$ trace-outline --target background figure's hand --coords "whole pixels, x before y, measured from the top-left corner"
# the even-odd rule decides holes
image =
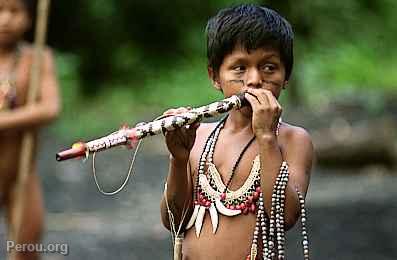
[[[192,148],[194,144],[196,135],[196,131],[199,126],[199,123],[194,123],[194,124],[187,126],[182,127],[171,131],[166,131],[165,134],[166,144],[169,151],[176,160],[185,161],[189,160],[189,155]],[[192,108],[186,108],[182,107],[180,108],[167,110],[163,115],[168,116],[175,115],[187,112]]]
[[[280,116],[282,112],[282,108],[275,97],[271,91],[263,89],[248,89],[245,95],[246,98],[251,105],[252,109],[252,125],[253,131],[256,136],[267,135],[275,135]]]

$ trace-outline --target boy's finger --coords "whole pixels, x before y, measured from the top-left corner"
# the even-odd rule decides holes
[[[252,94],[247,92],[245,95],[245,97],[250,104],[252,108],[253,108],[259,105],[259,102],[257,98]]]
[[[266,91],[255,89],[250,89],[246,91],[248,92],[247,93],[252,95],[257,99],[260,104],[267,105],[269,104],[269,102],[268,98],[266,94]]]
[[[268,92],[265,92],[265,94],[267,97],[268,98],[270,107],[274,109],[279,115],[281,115],[282,109],[281,105],[279,103],[272,93],[270,91],[266,91]]]

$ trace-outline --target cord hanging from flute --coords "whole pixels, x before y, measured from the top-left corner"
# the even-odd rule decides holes
[[[95,162],[96,152],[93,153],[92,165],[93,175],[94,181],[96,185],[99,192],[104,195],[108,196],[112,196],[117,194],[122,191],[128,182],[131,176],[136,157],[139,149],[142,142],[142,140],[141,139],[138,143],[136,148],[131,159],[129,168],[126,176],[123,182],[120,186],[120,187],[110,192],[106,192],[99,184],[98,179],[96,175],[96,171]]]

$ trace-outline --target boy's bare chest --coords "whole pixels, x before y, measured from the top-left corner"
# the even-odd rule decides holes
[[[228,149],[222,149],[221,151],[215,152],[215,156],[214,163],[218,172],[222,179],[224,184],[227,184],[229,181],[229,187],[231,190],[235,190],[242,186],[247,178],[251,173],[253,162],[257,153],[255,153],[253,149],[244,153],[239,161],[239,158],[241,155],[240,151],[230,152],[226,152]],[[230,150],[234,150],[236,149],[228,148]]]
[[[236,190],[242,186],[250,174],[251,172],[254,160],[258,153],[257,145],[253,143],[243,152],[245,146],[244,142],[227,142],[220,140],[217,144],[214,151],[213,160],[217,173],[220,175],[222,182],[226,185],[229,183],[228,187],[232,190]],[[201,155],[202,150],[198,150],[200,151],[195,151],[194,155],[191,157],[193,165],[192,164],[192,169],[194,169],[194,175],[197,175],[198,168],[199,162]]]

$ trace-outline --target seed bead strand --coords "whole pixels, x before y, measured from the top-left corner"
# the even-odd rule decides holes
[[[272,197],[270,214],[269,225],[269,232],[268,247],[269,249],[268,254],[266,259],[273,259],[276,255],[274,248],[275,249],[275,233],[276,225],[275,227],[276,217],[276,207],[278,204],[279,198],[280,196],[278,192],[277,192],[280,186],[279,184],[281,181],[282,176],[279,174],[276,179],[273,189]],[[281,168],[280,168],[280,174],[281,172]]]
[[[276,216],[275,215],[276,205],[278,205],[278,201],[280,196],[277,192],[278,190],[279,184],[281,180],[281,166],[280,168],[280,172],[277,177],[275,182],[273,188],[271,203],[271,207],[269,221],[269,229],[268,240],[263,240],[264,248],[264,258],[265,260],[269,259],[273,259],[276,255],[275,250],[274,252],[275,246],[275,241],[274,237],[275,233],[275,220]],[[276,136],[278,136],[281,123],[281,117],[280,119],[276,129]]]
[[[203,149],[202,155],[201,153],[198,169],[198,173],[196,177],[194,188],[194,201],[196,202],[198,198],[197,197],[198,193],[199,181],[199,175],[205,173],[205,166],[207,159],[208,154],[210,150],[210,149],[214,142],[214,137],[216,140],[219,135],[220,129],[221,128],[222,128],[226,119],[226,117],[224,117],[213,130],[207,139]]]
[[[298,195],[301,211],[301,226],[302,242],[304,258],[304,260],[309,260],[309,245],[308,236],[306,228],[306,216],[305,203],[305,199],[301,192],[297,189],[296,190],[296,191]]]
[[[246,260],[255,260],[257,255],[259,237],[260,229],[261,218],[263,213],[263,209],[262,211],[258,205],[258,208],[255,225],[253,236],[253,242],[252,240],[251,250],[249,254],[247,255]]]
[[[212,139],[210,143],[209,152],[206,159],[209,163],[213,163],[213,157],[216,143],[217,143],[220,132],[224,125],[224,123],[222,122],[216,130]]]
[[[284,162],[280,168],[280,173],[276,180],[272,197],[272,206],[270,216],[271,214],[269,229],[269,241],[266,241],[266,236],[265,238],[263,233],[262,235],[264,243],[264,258],[269,260],[275,258],[276,254],[274,247],[267,249],[266,245],[270,246],[277,244],[277,259],[285,259],[285,250],[284,246],[285,242],[285,227],[284,223],[285,201],[285,192],[289,177],[288,163]],[[301,212],[302,234],[302,242],[304,258],[305,260],[309,260],[309,244],[306,226],[306,218],[305,201],[304,197],[300,191],[296,189],[298,195]],[[277,237],[277,241],[274,241],[274,229],[276,230]],[[275,216],[276,226],[274,227],[274,214]]]
[[[289,174],[288,170],[288,166],[286,162],[283,162],[280,171],[281,178],[278,189],[277,190],[278,198],[278,202],[276,206],[276,225],[277,241],[278,255],[278,259],[285,259],[285,251],[284,247],[285,241],[285,229],[284,220],[285,216],[284,212],[285,206],[285,194],[286,186],[288,182]]]
[[[209,148],[209,144],[210,138],[208,138],[202,152],[199,163],[198,172],[197,176],[196,177],[194,188],[194,200],[196,203],[198,198],[198,194],[199,184],[198,186],[199,180],[199,176],[200,174],[204,174],[205,161],[206,160],[202,158],[205,158],[208,153]]]
[[[213,164],[213,156],[215,148],[215,146],[219,137],[220,132],[224,125],[223,121],[219,126],[214,133],[214,135],[211,139],[211,142],[210,142],[208,154],[206,156],[205,162],[210,163],[208,164]],[[221,192],[219,189],[218,190],[215,184],[214,186],[214,180],[211,178],[209,179],[210,185],[213,185],[213,188],[218,191]]]
[[[259,199],[258,210],[259,211],[261,211],[260,220],[260,224],[262,235],[263,252],[262,252],[264,260],[268,253],[269,250],[268,245],[268,232],[267,227],[269,223],[268,224],[268,219],[266,216],[266,214],[264,204],[263,194],[262,192]]]

